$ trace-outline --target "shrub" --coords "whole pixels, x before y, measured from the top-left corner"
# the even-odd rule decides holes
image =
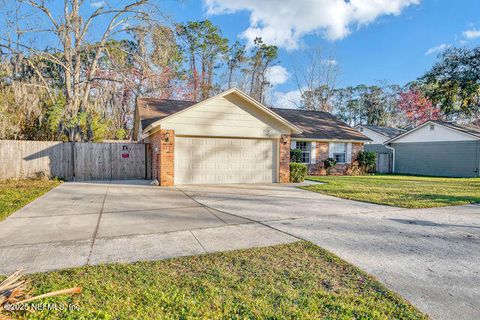
[[[370,152],[360,151],[357,155],[356,161],[357,160],[358,162],[360,167],[362,167],[365,172],[372,172],[375,170],[376,164],[376,153],[374,152]]]
[[[366,174],[364,168],[359,165],[358,161],[353,161],[347,168],[345,174],[351,176],[358,176]]]
[[[290,162],[299,163],[301,162],[302,151],[299,149],[291,149],[290,154]]]
[[[329,176],[331,174],[331,170],[334,168],[337,163],[335,159],[331,158],[328,158],[323,161],[324,168]]]
[[[302,182],[304,181],[307,174],[308,169],[306,165],[298,163],[292,162],[290,164],[290,181],[296,183]]]

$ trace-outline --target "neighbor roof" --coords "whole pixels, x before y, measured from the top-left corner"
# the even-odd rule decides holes
[[[389,140],[384,142],[384,144],[388,144],[404,136],[405,136],[426,125],[429,123],[433,123],[438,124],[451,129],[456,130],[460,132],[474,137],[480,139],[480,126],[469,125],[457,124],[457,123],[441,121],[437,120],[429,120],[395,137]]]
[[[377,133],[387,137],[392,138],[404,132],[405,132],[405,130],[397,128],[379,126],[369,125],[359,125],[359,127],[363,127],[371,130]]]
[[[138,98],[137,103],[142,126],[143,130],[151,124],[166,117],[183,110],[195,104],[195,101],[178,100],[174,100],[151,98]]]
[[[301,134],[295,134],[291,136],[294,138],[320,139],[333,140],[354,140],[371,141],[371,139],[346,124],[328,112],[316,111],[307,111],[295,109],[291,109],[271,108],[273,111],[297,126],[303,131]]]

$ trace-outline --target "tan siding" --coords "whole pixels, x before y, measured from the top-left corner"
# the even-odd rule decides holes
[[[208,101],[203,104],[172,116],[170,119],[165,119],[161,126],[164,129],[168,129],[175,130],[176,135],[191,135],[206,136],[229,137],[273,138],[278,138],[283,133],[289,133],[288,128],[280,126],[262,112],[243,100],[232,96],[221,97]]]

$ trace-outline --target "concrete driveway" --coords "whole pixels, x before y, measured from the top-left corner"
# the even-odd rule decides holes
[[[15,213],[0,224],[0,273],[8,273],[21,266],[30,272],[109,262],[128,262],[140,260],[150,260],[290,242],[302,239],[311,241],[329,250],[373,275],[433,317],[440,319],[480,319],[480,205],[422,210],[409,210],[345,200],[305,191],[290,185],[252,185],[182,186],[175,188],[153,187],[142,181],[127,182],[83,183],[65,183]]]

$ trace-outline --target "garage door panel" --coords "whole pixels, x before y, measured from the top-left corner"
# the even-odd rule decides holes
[[[239,139],[217,138],[176,137],[175,146],[175,184],[182,184],[232,183],[268,183],[276,181],[276,144],[275,140],[262,139]]]

